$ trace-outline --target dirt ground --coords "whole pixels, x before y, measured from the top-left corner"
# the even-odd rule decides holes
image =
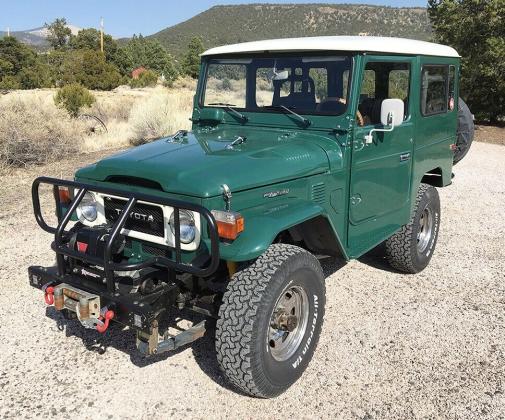
[[[480,125],[476,125],[475,136],[476,141],[484,142],[496,144],[505,145],[505,126]]]
[[[72,418],[325,418],[359,419],[398,418],[500,419],[505,417],[505,146],[475,143],[467,157],[455,167],[453,185],[441,190],[442,216],[439,242],[429,268],[416,276],[393,273],[384,262],[379,249],[347,264],[332,260],[325,261],[327,306],[321,338],[313,360],[300,381],[283,395],[272,401],[253,399],[236,393],[229,388],[218,369],[214,354],[212,331],[199,341],[176,352],[145,360],[136,352],[133,334],[116,326],[103,335],[83,329],[77,322],[63,323],[56,312],[45,305],[41,292],[28,286],[26,267],[31,264],[51,264],[50,236],[38,228],[32,215],[29,190],[32,179],[39,174],[69,177],[77,166],[97,159],[99,154],[78,156],[68,161],[20,171],[3,177],[0,192],[0,387],[0,418],[39,417]]]

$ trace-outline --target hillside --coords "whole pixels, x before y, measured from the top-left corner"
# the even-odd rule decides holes
[[[28,30],[18,31],[11,31],[10,35],[18,39],[19,41],[32,46],[38,49],[45,49],[49,47],[49,44],[46,38],[48,34],[48,30],[43,26],[41,27]],[[81,28],[71,25],[66,25],[72,30],[72,34],[76,35]],[[0,39],[8,34],[4,31],[0,31]]]
[[[336,35],[357,35],[364,32],[370,35],[395,36],[426,40],[431,36],[431,28],[425,8],[397,8],[381,6],[339,4],[289,4],[285,5],[263,4],[216,6],[186,21],[163,30],[150,36],[157,39],[175,56],[182,54],[192,36],[197,35],[201,36],[206,48],[226,44],[272,38],[281,38],[301,36]]]

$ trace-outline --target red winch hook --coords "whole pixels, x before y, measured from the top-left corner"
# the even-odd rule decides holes
[[[54,288],[53,286],[49,286],[44,288],[44,298],[47,305],[52,305],[54,302]]]
[[[104,316],[100,316],[99,318],[100,320],[104,320],[102,325],[97,324],[96,326],[96,330],[101,333],[103,333],[107,330],[109,325],[109,321],[115,316],[114,311],[110,310],[107,310]]]

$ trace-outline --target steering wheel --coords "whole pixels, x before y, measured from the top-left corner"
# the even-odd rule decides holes
[[[364,126],[364,119],[360,111],[358,109],[356,115],[356,120],[358,124],[358,126]],[[346,99],[344,98],[338,98],[338,102],[343,103],[341,104],[346,104]]]

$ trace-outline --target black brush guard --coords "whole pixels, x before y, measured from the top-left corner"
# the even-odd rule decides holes
[[[128,192],[118,189],[47,177],[39,177],[34,180],[32,187],[32,198],[35,217],[37,222],[42,229],[54,235],[55,239],[52,245],[57,257],[57,268],[59,277],[63,277],[66,273],[65,260],[64,256],[81,260],[87,263],[103,267],[108,291],[113,294],[116,290],[114,278],[114,271],[132,271],[155,266],[166,267],[175,271],[188,273],[200,277],[208,277],[215,273],[219,265],[219,238],[215,220],[210,211],[199,205],[170,198],[164,198],[149,194],[137,192]],[[133,208],[138,201],[173,207],[174,214],[175,261],[164,256],[156,256],[142,262],[131,264],[114,262],[112,254],[115,242],[118,238]],[[87,255],[68,247],[64,240],[64,236],[70,232],[64,231],[71,218],[87,191],[122,197],[127,199],[121,215],[111,228],[111,232],[105,246],[105,250],[103,259]],[[180,219],[180,209],[193,211],[199,213],[207,225],[210,244],[208,264],[204,267],[199,267],[181,262]],[[51,227],[45,221],[42,215],[40,204],[39,188],[41,184],[52,185],[55,200],[58,223],[58,227]],[[66,187],[76,190],[75,196],[65,214],[62,214],[59,193],[59,187]]]

